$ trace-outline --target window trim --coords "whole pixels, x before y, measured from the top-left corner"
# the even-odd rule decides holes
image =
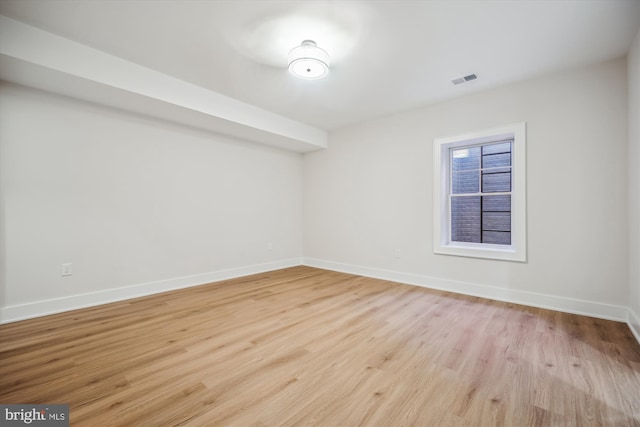
[[[526,243],[526,122],[521,122],[504,126],[452,136],[434,139],[433,148],[433,252],[439,254],[523,262],[527,262]],[[512,149],[511,240],[511,245],[503,245],[479,243],[450,242],[450,223],[449,200],[450,166],[449,150],[456,147],[485,144],[502,139],[513,139]]]

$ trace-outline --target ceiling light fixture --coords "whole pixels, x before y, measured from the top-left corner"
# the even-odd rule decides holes
[[[304,40],[300,45],[290,50],[288,57],[288,69],[294,76],[305,79],[318,79],[327,75],[329,70],[329,56],[326,51],[318,47],[314,41],[310,40]]]

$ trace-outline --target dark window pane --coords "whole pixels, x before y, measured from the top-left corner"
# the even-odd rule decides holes
[[[502,154],[483,155],[482,160],[482,168],[491,168],[498,167],[511,166],[511,153],[504,153]]]
[[[508,232],[511,228],[511,216],[510,212],[489,212],[483,211],[482,218],[482,225],[483,231],[504,231]]]
[[[480,169],[481,147],[467,147],[469,148],[453,149],[451,153],[452,161],[452,169],[454,172],[458,171],[467,170],[471,170]]]
[[[511,192],[511,185],[512,141],[508,141],[451,150],[451,192],[451,240],[455,242],[482,243],[502,245],[511,245],[511,195],[501,195],[465,196],[463,194]]]
[[[483,173],[482,180],[482,192],[488,193],[495,192],[511,192],[511,172],[500,172],[498,173]]]
[[[479,196],[462,196],[460,197],[452,197],[451,202],[451,240],[459,242],[470,242],[481,243],[481,232],[480,228],[481,222],[481,205]]]
[[[454,172],[452,175],[452,194],[479,193],[479,179],[480,173],[479,169],[474,171],[458,172]]]
[[[498,195],[496,196],[484,196],[482,201],[483,205],[483,211],[504,212],[511,212],[511,195]]]
[[[485,156],[487,154],[491,154],[511,152],[511,142],[504,142],[502,143],[493,144],[485,145],[482,147],[482,152]]]
[[[509,245],[511,244],[511,234],[512,233],[508,232],[485,231],[483,234],[483,243]]]

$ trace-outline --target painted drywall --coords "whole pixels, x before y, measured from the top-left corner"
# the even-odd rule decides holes
[[[0,88],[2,120],[0,129],[1,235],[2,245],[0,283],[1,307],[5,314],[17,313],[27,317],[45,312],[48,303],[66,299],[76,302],[78,295],[98,295],[80,302],[89,305],[109,299],[108,290],[118,290],[116,297],[124,298],[132,294],[122,290],[142,284],[146,293],[153,291],[155,285],[174,280],[172,286],[202,283],[220,271],[247,272],[289,263],[298,264],[301,256],[302,159],[300,154],[204,132],[10,84],[2,84]],[[72,263],[72,276],[60,277],[61,263]],[[35,304],[35,312],[14,310]]]
[[[631,47],[628,56],[628,91],[629,126],[628,130],[629,144],[628,166],[629,178],[629,256],[630,310],[629,323],[640,342],[640,29]]]
[[[627,63],[622,59],[504,87],[359,125],[331,134],[331,149],[303,156],[266,147],[12,85],[1,84],[0,171],[0,320],[11,320],[298,264],[304,235],[304,263],[521,302],[620,319],[621,308],[626,315],[634,266],[627,247],[636,248],[639,240],[629,236],[627,224],[637,224],[638,195],[628,184],[640,162],[627,155],[627,126],[637,129],[637,120],[626,118],[637,106],[637,86],[627,89]],[[431,249],[431,145],[434,138],[521,121],[528,124],[528,204],[529,260],[525,264],[434,255]],[[73,262],[73,276],[60,277],[60,263]],[[638,288],[631,287],[631,306],[637,312],[637,302]],[[629,72],[638,65],[633,53],[629,57]],[[637,138],[631,138],[628,149],[637,151]]]
[[[564,305],[545,304],[571,311],[571,304],[578,303],[573,311],[589,311],[583,307],[602,305],[602,317],[625,318],[628,306],[627,171],[627,67],[625,57],[609,62],[564,72],[479,93],[355,126],[331,133],[329,149],[304,155],[304,256],[308,264],[353,271],[380,272],[379,276],[394,278],[413,277],[415,282],[461,289],[492,289],[484,295],[549,296]],[[477,259],[434,254],[432,250],[432,140],[438,138],[517,122],[527,122],[527,185],[528,259],[526,263]]]
[[[197,86],[26,24],[0,15],[0,78],[11,82],[89,101],[108,105],[132,112],[176,122],[296,151],[303,152],[326,147],[327,135],[324,131]]]

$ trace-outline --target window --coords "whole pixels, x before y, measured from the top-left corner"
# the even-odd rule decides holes
[[[488,258],[517,261],[526,261],[525,146],[525,124],[521,123],[500,128],[434,140],[434,252],[442,254]]]
[[[450,241],[455,242],[485,243],[511,245],[511,163],[512,139],[488,144],[450,149],[450,184],[448,189],[449,195],[451,230]]]

